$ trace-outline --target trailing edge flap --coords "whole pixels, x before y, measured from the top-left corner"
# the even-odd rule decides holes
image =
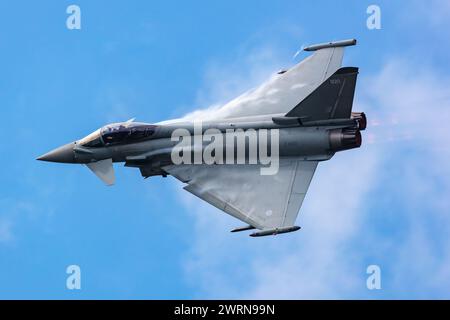
[[[107,185],[113,185],[115,182],[115,178],[113,166],[111,157],[110,159],[101,160],[99,161],[86,164],[87,167],[99,178]]]

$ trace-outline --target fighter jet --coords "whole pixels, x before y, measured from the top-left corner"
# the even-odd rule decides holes
[[[308,46],[303,49],[312,54],[290,69],[277,72],[268,81],[236,98],[220,108],[199,114],[200,120],[190,117],[150,124],[130,120],[106,125],[81,139],[64,145],[41,156],[37,160],[85,165],[108,186],[115,183],[113,163],[123,162],[126,167],[138,168],[144,178],[171,175],[185,184],[184,189],[221,210],[242,221],[247,225],[230,230],[234,232],[257,229],[249,235],[257,237],[291,232],[300,229],[295,223],[299,211],[319,162],[331,159],[337,152],[361,147],[361,131],[366,128],[367,122],[364,112],[352,112],[353,101],[358,71],[357,67],[341,67],[344,49],[357,43],[355,39],[351,39]]]

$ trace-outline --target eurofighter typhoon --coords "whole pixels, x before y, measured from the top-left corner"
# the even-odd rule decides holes
[[[171,175],[185,184],[184,189],[232,216],[244,222],[244,226],[236,228],[232,232],[257,229],[251,236],[263,236],[291,232],[299,229],[295,222],[306,193],[319,162],[331,159],[335,153],[361,146],[361,131],[365,129],[367,123],[365,113],[352,111],[353,100],[358,71],[357,67],[341,67],[345,47],[357,44],[355,39],[313,45],[305,48],[311,55],[290,69],[280,71],[262,85],[243,94],[220,108],[196,114],[192,116],[153,124],[137,122],[132,119],[125,122],[109,124],[78,140],[62,146],[39,157],[38,160],[65,163],[84,164],[108,186],[115,183],[113,163],[123,162],[126,167],[138,168],[144,178]]]

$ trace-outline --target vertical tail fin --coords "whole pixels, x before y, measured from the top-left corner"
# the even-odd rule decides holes
[[[287,117],[301,117],[308,121],[332,119],[341,119],[350,118],[353,102],[354,94],[358,72],[358,68],[354,67],[346,67],[338,69],[331,77],[326,80],[314,91],[303,100],[299,104],[286,114]]]

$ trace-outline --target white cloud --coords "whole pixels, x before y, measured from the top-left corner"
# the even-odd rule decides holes
[[[0,243],[5,243],[9,242],[13,239],[12,230],[12,223],[11,221],[4,218],[0,217]]]
[[[449,276],[450,244],[445,240],[450,231],[450,200],[448,196],[450,192],[450,152],[446,139],[450,134],[449,122],[450,118],[450,78],[433,69],[393,59],[380,73],[368,81],[365,94],[377,107],[376,116],[380,119],[395,119],[376,129],[377,140],[384,155],[383,167],[377,168],[380,172],[379,182],[387,182],[385,193],[397,195],[395,205],[400,207],[402,211],[389,213],[398,215],[397,233],[402,233],[396,244],[390,244],[396,248],[387,251],[391,254],[392,277],[396,287],[410,287],[412,293],[419,297],[448,297]],[[384,246],[388,246],[389,238],[377,237],[378,242],[385,242]],[[389,179],[392,174],[397,180]]]
[[[0,201],[0,244],[10,244],[20,238],[20,235],[18,235],[17,226],[27,220],[34,220],[38,219],[42,220],[45,216],[40,214],[40,212],[35,205],[35,203],[29,200],[25,200],[9,198],[2,198]]]
[[[387,63],[380,72],[369,77],[362,75],[358,85],[358,98],[353,109],[367,112],[371,125],[364,134],[366,140],[361,149],[337,154],[331,161],[320,164],[298,219],[298,224],[304,228],[296,233],[263,239],[254,239],[242,234],[229,234],[226,230],[240,223],[188,195],[184,195],[186,206],[197,222],[191,250],[187,254],[186,275],[200,297],[223,298],[310,298],[371,297],[365,286],[365,267],[370,263],[381,263],[385,275],[384,294],[391,297],[427,297],[425,293],[448,296],[450,252],[450,245],[444,240],[450,231],[450,201],[447,196],[449,192],[450,154],[445,139],[449,136],[450,104],[450,79],[425,66],[419,67],[408,62],[394,59]],[[214,84],[209,82],[207,91],[215,95]],[[392,209],[378,204],[384,202],[392,203]],[[234,79],[246,79],[238,74],[233,73]],[[218,89],[220,97],[222,92],[219,80]],[[403,288],[412,288],[402,295]],[[245,75],[245,63],[240,68]],[[248,84],[242,80],[242,88]],[[376,212],[380,208],[387,211]]]
[[[410,13],[411,9],[412,10],[420,13],[418,14],[409,15],[410,17],[419,21],[423,19],[429,23],[431,27],[436,28],[442,27],[444,25],[448,25],[448,17],[450,13],[450,2],[446,0],[432,0],[425,2],[417,0],[405,7],[405,11]],[[440,33],[441,30],[436,30]]]

